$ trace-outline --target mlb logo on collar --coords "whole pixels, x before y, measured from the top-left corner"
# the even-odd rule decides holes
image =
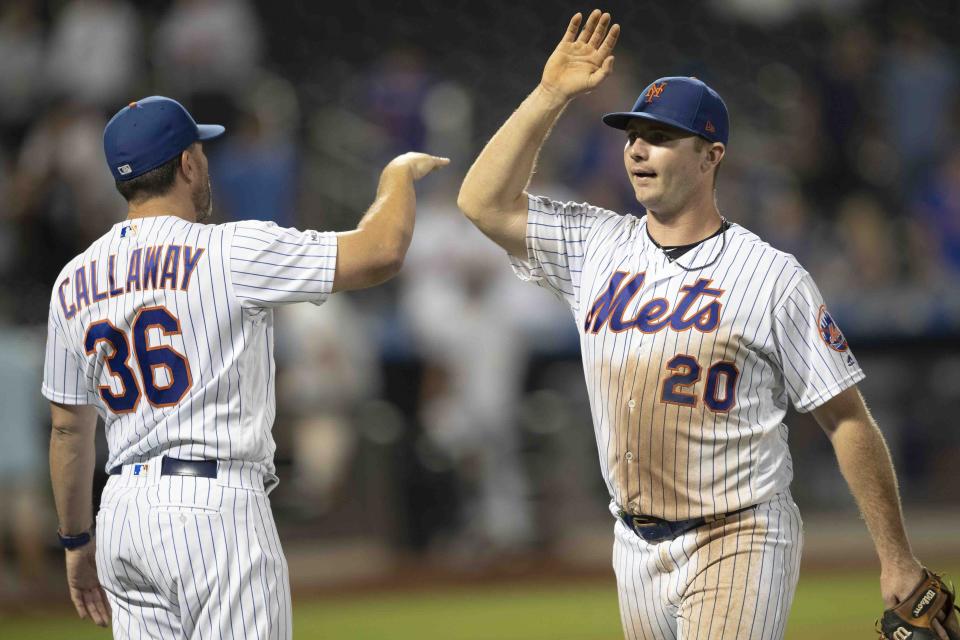
[[[120,231],[120,237],[126,237],[129,235],[136,235],[137,231],[137,225],[133,224],[127,224],[122,227]]]

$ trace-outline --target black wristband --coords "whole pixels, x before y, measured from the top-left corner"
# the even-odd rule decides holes
[[[89,543],[92,538],[91,530],[75,535],[63,535],[59,529],[57,533],[61,546],[66,550],[71,550],[79,548]]]

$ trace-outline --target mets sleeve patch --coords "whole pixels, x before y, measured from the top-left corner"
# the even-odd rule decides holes
[[[848,342],[835,321],[827,310],[825,305],[821,305],[819,309],[817,324],[820,336],[823,341],[829,348],[842,353],[848,351]]]

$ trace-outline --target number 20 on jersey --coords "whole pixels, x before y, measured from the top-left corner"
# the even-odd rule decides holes
[[[697,395],[687,390],[697,384],[702,378],[703,369],[698,361],[692,355],[680,354],[671,359],[667,364],[667,369],[673,373],[663,381],[660,400],[664,403],[696,408],[698,401]],[[713,412],[728,412],[736,403],[735,392],[739,371],[733,362],[719,360],[707,369],[707,381],[702,396],[705,405]]]

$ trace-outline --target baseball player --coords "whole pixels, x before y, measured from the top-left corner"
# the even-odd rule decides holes
[[[274,414],[273,308],[298,301],[321,305],[334,292],[372,286],[391,278],[400,267],[412,234],[415,209],[414,182],[449,161],[415,152],[396,157],[382,172],[376,199],[355,230],[343,233],[300,231],[254,220],[214,226],[202,223],[212,214],[211,187],[202,143],[225,133],[220,125],[197,125],[187,111],[173,99],[155,96],[131,103],[112,118],[103,132],[106,158],[119,190],[129,203],[128,219],[118,223],[64,267],[53,287],[42,393],[50,400],[53,426],[50,450],[51,473],[71,598],[81,618],[112,626],[115,638],[291,638],[289,574],[267,497],[276,482],[271,431]],[[109,451],[107,482],[96,518],[96,543],[91,502],[96,416],[104,420]]]
[[[748,230],[724,218],[716,208],[715,180],[728,143],[728,114],[722,98],[702,81],[684,77],[663,77],[648,86],[629,112],[607,114],[603,122],[626,133],[623,164],[645,216],[623,215],[586,204],[560,202],[525,192],[539,149],[569,100],[598,86],[613,70],[613,50],[620,31],[608,14],[593,11],[583,26],[577,13],[545,66],[540,84],[492,137],[464,179],[457,204],[477,227],[506,250],[519,277],[550,290],[569,304],[578,328],[600,462],[616,518],[613,556],[624,635],[632,639],[782,638],[799,572],[803,525],[789,490],[792,473],[784,416],[791,401],[800,412],[812,411],[832,442],[843,473],[864,516],[882,563],[881,591],[888,606],[910,592],[925,574],[912,552],[903,527],[895,478],[888,451],[855,386],[864,376],[809,274],[791,256],[776,250]]]

